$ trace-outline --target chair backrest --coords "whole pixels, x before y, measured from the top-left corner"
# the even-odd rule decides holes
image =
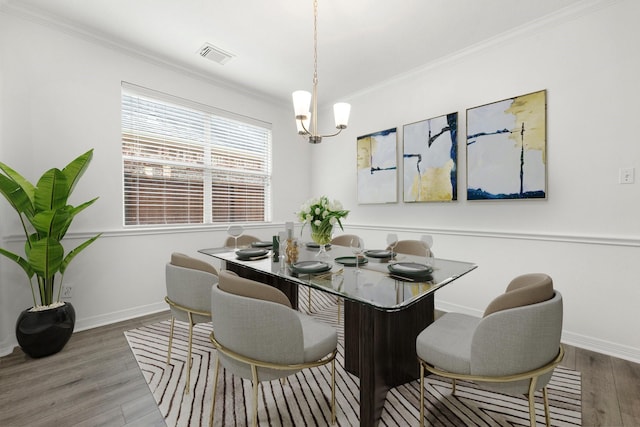
[[[168,298],[175,303],[189,309],[204,312],[210,312],[211,307],[209,302],[211,293],[211,286],[218,282],[218,277],[212,272],[213,266],[207,267],[207,263],[187,256],[182,254],[172,254],[172,262],[166,264],[165,269],[166,290]],[[189,320],[186,312],[175,307],[170,306],[173,315],[176,319],[187,322]],[[194,323],[199,323],[211,321],[211,316],[206,316],[194,314],[192,318]],[[174,266],[174,260],[178,265]]]
[[[251,235],[242,235],[237,238],[237,246],[242,247],[250,246],[252,242],[253,243],[261,240],[259,238]],[[225,241],[224,247],[234,248],[236,244],[234,237],[229,236]]]
[[[556,290],[551,298],[540,302],[512,307],[493,312],[483,317],[476,329],[472,340],[471,355],[471,374],[493,376],[508,375],[526,372],[543,366],[552,361],[559,353],[563,318],[563,310],[562,295]],[[488,388],[508,393],[528,393],[528,381],[497,384],[486,383]],[[552,371],[538,378],[536,389],[544,387],[551,377]]]
[[[423,241],[419,240],[399,240],[394,248],[394,252],[404,254],[406,254],[425,257],[432,252],[430,250]],[[387,247],[387,250],[391,250],[391,247]]]
[[[330,242],[332,245],[336,245],[341,246],[350,247],[352,240],[357,239],[360,243],[361,246],[364,246],[363,240],[358,236],[353,234],[345,234],[334,237]]]
[[[211,320],[216,340],[223,346],[246,357],[275,364],[297,364],[304,362],[304,348],[303,331],[300,319],[294,310],[282,304],[230,293],[220,289],[219,285],[214,285],[211,292],[211,309],[215,314]],[[222,364],[236,374],[247,379],[252,379],[250,365],[218,353]],[[289,375],[291,371],[284,372],[262,368],[258,370],[260,382]],[[223,274],[220,280],[224,280]]]
[[[171,256],[171,264],[176,266],[204,271],[216,275],[218,274],[216,268],[212,265],[206,262],[196,258],[191,257],[185,254],[177,252],[173,252]]]
[[[221,270],[219,274],[219,288],[223,291],[242,296],[269,301],[281,304],[291,308],[291,304],[288,298],[283,292],[271,286],[248,279],[239,276],[233,272],[226,270]]]
[[[506,309],[521,306],[538,303],[552,298],[554,294],[553,282],[550,276],[542,273],[532,273],[519,276],[513,279],[506,288],[505,293],[494,299],[486,308],[483,317],[495,312]]]

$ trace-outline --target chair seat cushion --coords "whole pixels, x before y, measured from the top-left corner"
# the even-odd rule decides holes
[[[297,312],[300,319],[303,331],[304,347],[304,362],[310,362],[319,360],[330,353],[337,348],[338,337],[335,328],[329,325],[319,322],[304,314]]]
[[[466,374],[470,374],[470,360],[472,339],[476,328],[482,319],[458,313],[447,313],[423,330],[416,339],[416,350],[419,357],[426,362],[445,371]]]

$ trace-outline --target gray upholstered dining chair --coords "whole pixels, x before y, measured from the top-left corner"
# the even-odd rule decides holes
[[[329,242],[333,245],[348,247],[350,247],[353,240],[356,239],[360,242],[360,247],[364,248],[364,242],[362,238],[354,234],[344,234],[336,236]],[[341,298],[337,296],[338,318],[338,322],[340,322],[341,316]],[[308,288],[308,301],[309,311],[311,311],[311,288]]]
[[[363,241],[359,236],[352,234],[343,234],[337,236],[332,239],[330,243],[333,245],[343,246],[346,247],[350,247],[352,240],[357,239],[358,239],[362,247],[364,245]]]
[[[258,382],[284,378],[306,368],[311,368],[331,363],[331,422],[335,424],[335,358],[337,351],[337,332],[333,327],[321,323],[291,308],[287,298],[281,291],[268,285],[240,277],[229,271],[221,270],[219,276],[219,283],[212,288],[211,309],[215,314],[212,320],[213,329],[211,340],[217,351],[215,364],[210,425],[213,425],[219,364],[232,373],[252,382],[253,407],[252,418],[253,427],[257,425],[258,393]]]
[[[165,300],[169,305],[171,312],[171,321],[167,355],[167,364],[170,364],[174,330],[175,320],[186,322],[189,326],[188,345],[185,391],[188,395],[190,387],[190,380],[193,328],[195,324],[210,322],[211,318],[210,308],[211,288],[218,280],[216,268],[206,262],[175,251],[171,256],[171,261],[165,265],[166,295]]]
[[[237,248],[250,246],[252,243],[260,241],[260,238],[250,235],[242,235],[237,238]],[[224,246],[230,248],[236,248],[236,238],[229,236],[225,241]]]
[[[456,313],[446,313],[421,332],[416,339],[416,347],[420,368],[421,399],[420,404],[420,426],[424,424],[424,381],[425,369],[430,372],[453,380],[453,393],[455,394],[456,379],[474,381],[484,388],[510,394],[524,394],[528,396],[531,427],[535,425],[534,393],[542,388],[546,423],[550,425],[547,386],[555,368],[562,360],[565,351],[560,343],[563,317],[563,303],[561,293],[553,289],[552,279],[546,274],[534,273],[518,276],[512,280],[504,293],[493,300],[487,307],[482,318]]]
[[[399,240],[395,246],[394,245],[393,251],[397,253],[413,255],[423,257],[427,257],[429,254],[433,256],[432,252],[423,241],[419,240]],[[391,246],[387,246],[387,250],[392,250]]]

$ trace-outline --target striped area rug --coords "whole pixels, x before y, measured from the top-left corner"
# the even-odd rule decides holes
[[[190,394],[184,395],[187,325],[176,321],[171,364],[166,365],[166,359],[169,329],[169,320],[125,332],[126,337],[168,427],[208,426],[211,407],[214,351],[209,341],[210,325],[197,325],[194,331]],[[458,382],[456,396],[451,396],[451,382],[435,375],[427,378],[426,393],[427,426],[529,426],[528,399],[481,390],[471,383]],[[292,376],[283,385],[279,380],[261,383],[259,390],[258,422],[262,426],[330,426],[330,367],[326,366],[304,370]],[[313,291],[311,315],[319,320],[335,325],[339,332],[339,353],[336,360],[336,410],[338,426],[359,426],[359,402],[358,379],[343,369],[342,327],[338,323],[337,307],[335,297]],[[559,366],[548,386],[552,426],[581,426],[581,373]],[[251,383],[231,375],[221,368],[217,391],[214,426],[248,426],[251,419]],[[380,426],[419,425],[419,380],[391,389],[388,394]],[[538,425],[545,425],[541,394],[536,404]],[[307,292],[301,292],[301,311],[307,311]]]

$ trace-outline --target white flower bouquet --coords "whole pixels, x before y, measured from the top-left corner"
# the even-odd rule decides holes
[[[331,240],[331,235],[335,224],[338,224],[343,230],[341,219],[347,217],[349,211],[344,209],[342,205],[339,201],[335,200],[332,202],[324,195],[319,198],[314,198],[307,201],[301,206],[300,211],[296,213],[298,218],[304,225],[309,224],[311,228],[311,238],[320,245],[327,245]]]

